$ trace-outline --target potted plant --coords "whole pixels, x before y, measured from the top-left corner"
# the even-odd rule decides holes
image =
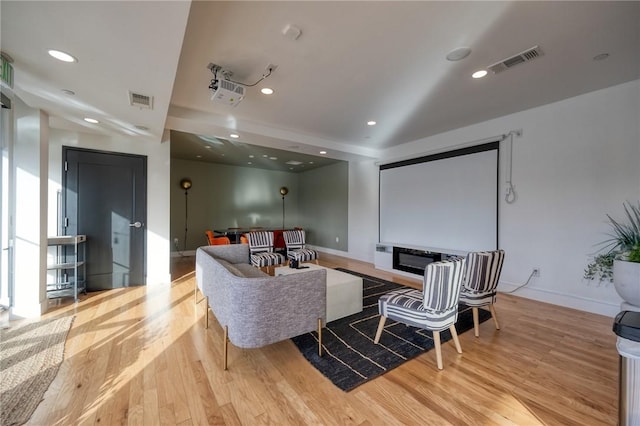
[[[626,221],[615,220],[609,214],[607,217],[612,229],[611,238],[603,242],[607,251],[595,256],[593,261],[587,265],[584,275],[586,279],[603,281],[604,280],[613,281],[615,289],[622,298],[628,303],[635,306],[640,310],[640,201],[636,206],[627,201],[623,206],[626,214]]]

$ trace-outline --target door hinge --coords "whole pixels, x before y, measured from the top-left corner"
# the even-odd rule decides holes
[[[65,216],[64,221],[63,227],[65,227],[65,228],[69,226],[69,220],[67,216],[66,218]]]
[[[64,163],[64,171],[67,172],[68,170],[68,163],[66,160]]]

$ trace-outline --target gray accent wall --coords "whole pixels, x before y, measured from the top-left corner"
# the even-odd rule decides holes
[[[172,251],[192,250],[207,243],[204,235],[205,229],[225,229],[231,227],[246,228],[256,226],[279,229],[283,223],[283,202],[278,188],[285,186],[290,190],[284,201],[285,218],[284,223],[285,228],[302,227],[308,232],[307,242],[312,245],[347,251],[348,162],[333,165],[302,173],[291,173],[184,160],[171,158],[171,195],[170,222]],[[189,178],[193,184],[186,196],[179,184],[183,178]],[[177,248],[173,241],[176,237],[179,241]],[[187,229],[185,242],[185,215]],[[340,243],[334,242],[337,235]]]
[[[344,162],[305,172],[300,174],[300,213],[303,226],[306,230],[308,243],[316,246],[348,252],[348,201],[349,197],[348,184],[349,164]]]

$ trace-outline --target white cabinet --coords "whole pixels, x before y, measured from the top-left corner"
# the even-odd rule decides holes
[[[47,298],[73,297],[77,303],[79,292],[86,292],[86,248],[85,244],[86,240],[86,235],[70,235],[68,236],[56,236],[48,238],[48,245],[50,248],[50,260],[47,268],[50,272],[48,275],[52,281],[47,283]]]

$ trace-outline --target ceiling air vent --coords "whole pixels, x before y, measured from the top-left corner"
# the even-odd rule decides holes
[[[135,93],[129,90],[129,102],[131,106],[136,106],[136,107],[152,109],[153,107],[153,97],[151,96]]]
[[[502,60],[486,68],[496,74],[519,64],[529,61],[543,55],[543,53],[539,46],[535,46],[516,55]]]

